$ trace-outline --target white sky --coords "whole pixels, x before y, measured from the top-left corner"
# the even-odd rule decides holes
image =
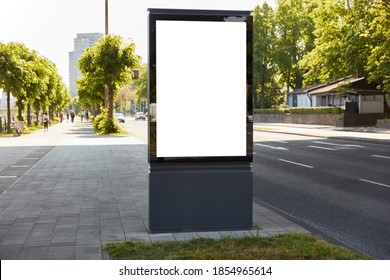
[[[78,33],[92,33],[97,32],[104,33],[104,6],[105,0],[0,0],[0,41],[6,43],[10,41],[23,42],[31,49],[35,49],[55,63],[66,85],[68,85],[68,53],[73,50],[73,41]],[[261,5],[265,0],[133,0],[109,0],[109,33],[117,34],[127,38],[132,38],[137,47],[137,53],[143,57],[143,61],[147,63],[147,8],[203,9],[234,10],[252,10],[257,5]],[[269,4],[274,5],[275,0],[266,0]]]

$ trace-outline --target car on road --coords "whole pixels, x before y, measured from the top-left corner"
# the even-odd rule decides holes
[[[135,120],[145,120],[146,118],[144,114],[145,113],[140,112],[136,112],[135,116]]]
[[[120,113],[115,113],[114,116],[114,118],[118,120],[119,122],[124,123],[125,123],[125,119],[124,114]]]

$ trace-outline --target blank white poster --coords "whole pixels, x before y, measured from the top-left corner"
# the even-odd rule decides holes
[[[156,113],[157,157],[208,157],[231,156],[246,156],[246,68],[246,22],[178,21],[169,21],[157,20],[156,25],[156,98],[157,102]]]

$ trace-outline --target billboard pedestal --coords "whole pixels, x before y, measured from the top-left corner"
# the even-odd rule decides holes
[[[228,164],[215,163],[206,165],[202,164],[150,164],[149,179],[149,232],[164,232],[198,230],[239,230],[252,228],[253,208],[252,198],[253,188],[253,177],[251,163],[234,163]]]
[[[149,113],[148,118],[148,161],[150,165],[149,176],[149,231],[154,233],[159,232],[215,230],[240,230],[252,228],[253,204],[253,177],[251,165],[253,160],[253,18],[250,11],[242,11],[149,9],[148,94]]]

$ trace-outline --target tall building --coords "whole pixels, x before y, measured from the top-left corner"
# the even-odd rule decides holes
[[[101,38],[103,37],[103,33],[83,33],[81,34],[77,34],[77,36],[74,40],[74,51],[69,52],[69,89],[73,97],[77,95],[77,88],[76,81],[80,76],[80,71],[77,65],[78,61],[85,50],[90,47]]]

